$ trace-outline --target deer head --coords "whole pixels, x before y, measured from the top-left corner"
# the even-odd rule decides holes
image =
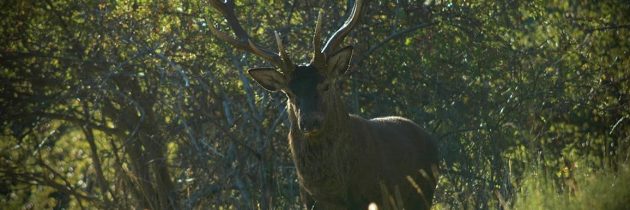
[[[348,69],[352,55],[353,48],[349,46],[341,48],[339,46],[345,37],[357,23],[361,12],[363,0],[357,0],[347,20],[328,40],[322,49],[321,44],[322,22],[323,12],[319,12],[313,39],[313,58],[308,64],[294,65],[281,40],[279,33],[274,33],[279,53],[275,53],[271,50],[263,49],[257,44],[253,42],[239,23],[234,12],[234,3],[230,1],[224,2],[217,0],[211,2],[225,17],[228,23],[238,38],[237,40],[211,26],[211,32],[217,37],[240,49],[251,52],[272,63],[275,67],[252,68],[248,72],[252,78],[265,89],[271,91],[282,91],[287,95],[290,118],[293,125],[306,136],[317,135],[329,122],[348,114],[343,109],[336,85],[339,80]]]

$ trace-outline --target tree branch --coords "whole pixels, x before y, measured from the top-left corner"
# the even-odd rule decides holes
[[[106,133],[113,134],[117,136],[125,136],[124,132],[121,131],[117,129],[108,127],[106,126],[93,123],[88,120],[83,119],[76,117],[68,115],[54,113],[40,112],[39,112],[34,113],[38,116],[45,118],[57,120],[61,120],[73,123],[75,123],[79,126],[89,125],[91,127],[104,132]]]
[[[366,59],[370,54],[384,46],[389,42],[395,39],[402,38],[403,36],[416,31],[420,29],[426,28],[437,24],[436,20],[435,22],[425,23],[419,24],[405,30],[393,33],[384,39],[380,42],[376,44],[371,47],[364,53],[362,55],[360,58],[355,61],[358,63],[362,63],[362,61]]]

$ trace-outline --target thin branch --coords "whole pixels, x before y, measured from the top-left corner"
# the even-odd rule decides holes
[[[616,25],[612,24],[614,25],[604,26],[606,27],[594,28],[586,29],[584,30],[588,33],[591,33],[597,31],[617,30],[620,29],[630,29],[630,24],[618,25]]]
[[[364,60],[371,54],[377,50],[384,46],[389,42],[395,39],[401,38],[406,35],[416,31],[420,29],[426,28],[437,24],[436,20],[433,22],[427,23],[423,23],[404,30],[392,34],[387,37],[380,42],[370,47],[360,58],[356,60],[358,64],[359,63],[360,63]]]
[[[117,136],[124,136],[124,132],[121,131],[117,129],[108,127],[104,125],[102,125],[96,124],[84,119],[69,115],[55,113],[39,112],[34,113],[38,116],[49,119],[57,120],[61,120],[77,124],[79,126],[89,125],[91,127],[98,130],[102,131],[106,133],[113,134]]]
[[[41,185],[51,187],[57,190],[74,196],[79,199],[87,200],[93,202],[97,200],[97,198],[89,195],[85,195],[80,193],[76,190],[70,186],[67,186],[45,178],[46,176],[45,174],[37,173],[27,173],[29,172],[21,173],[12,171],[8,171],[4,169],[0,169],[0,173],[2,173],[8,177],[11,177],[17,181],[25,184],[36,185]]]
[[[96,174],[96,179],[101,190],[103,195],[110,194],[114,200],[116,200],[115,196],[110,190],[108,181],[105,179],[104,174],[102,168],[102,164],[99,158],[98,153],[97,144],[96,146],[94,134],[92,128],[89,124],[85,124],[82,128],[86,139],[88,142],[91,151],[90,156],[94,165],[93,166],[95,170]],[[83,99],[83,107],[84,117],[88,122],[91,117],[88,106],[87,101]],[[111,201],[106,197],[108,196],[103,196],[104,202],[109,206],[111,205]]]

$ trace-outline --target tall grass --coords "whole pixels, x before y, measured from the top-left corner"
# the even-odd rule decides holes
[[[590,172],[586,169],[576,170],[574,177],[569,177],[559,178],[563,181],[557,181],[558,177],[546,177],[537,172],[530,172],[523,181],[517,192],[513,208],[519,210],[542,209],[565,210],[596,210],[600,209],[605,210],[615,210],[630,209],[630,169],[627,165],[615,171],[609,170]]]

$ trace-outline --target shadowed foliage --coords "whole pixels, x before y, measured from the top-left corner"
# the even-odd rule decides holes
[[[252,82],[245,69],[272,65],[267,60],[235,48],[214,36],[212,28],[230,33],[228,20],[207,1],[29,1],[5,0],[0,6],[0,201],[8,209],[297,209],[300,205],[297,177],[286,137],[290,127],[283,93],[270,93]],[[338,92],[348,111],[369,118],[388,115],[404,116],[418,123],[436,138],[440,153],[440,177],[433,201],[435,209],[504,209],[536,205],[534,198],[529,205],[521,193],[528,193],[531,183],[541,183],[550,194],[569,199],[585,199],[584,192],[626,194],[617,184],[608,191],[585,187],[595,183],[627,183],[612,178],[624,176],[630,153],[630,33],[630,5],[623,1],[574,2],[560,1],[401,1],[370,1],[364,6],[363,17],[341,45],[354,46],[352,63]],[[329,37],[345,20],[354,1],[319,1],[299,0],[277,1],[245,0],[235,2],[237,18],[256,44],[276,51],[275,29],[286,46],[294,64],[308,63],[312,57],[312,36],[320,9],[325,11],[323,37]],[[599,182],[590,178],[613,180]],[[592,202],[605,200],[592,197]]]

